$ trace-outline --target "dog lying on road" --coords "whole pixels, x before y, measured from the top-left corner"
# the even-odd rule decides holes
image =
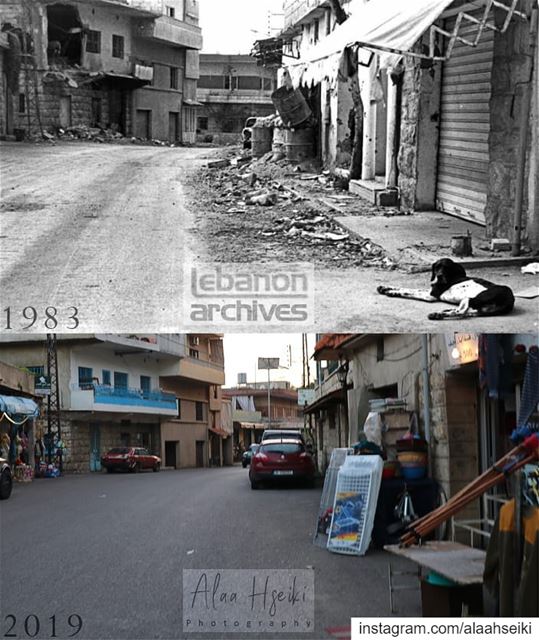
[[[481,316],[503,315],[510,313],[514,306],[514,296],[512,291],[508,286],[494,284],[485,280],[467,277],[465,270],[462,266],[450,259],[441,259],[433,264],[430,290],[411,289],[395,287],[380,286],[376,289],[379,293],[387,296],[414,299],[426,302],[445,302],[459,306],[455,309],[450,309],[429,314],[428,319],[435,320]]]

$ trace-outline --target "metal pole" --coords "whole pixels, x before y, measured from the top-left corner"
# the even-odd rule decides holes
[[[431,475],[430,435],[431,426],[430,403],[430,388],[429,367],[428,336],[424,333],[421,337],[421,359],[422,365],[423,409],[424,426],[425,438],[427,442],[428,455],[429,475]]]
[[[269,360],[268,363],[268,428],[271,428],[271,403],[270,384],[270,375]]]

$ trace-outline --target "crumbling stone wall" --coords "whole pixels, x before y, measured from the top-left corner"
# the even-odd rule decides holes
[[[524,85],[529,76],[529,61],[527,55],[529,51],[528,24],[514,17],[505,35],[495,31],[494,40],[494,52],[490,107],[491,119],[489,139],[489,164],[488,187],[486,210],[487,230],[488,237],[500,237],[511,238],[516,190],[517,159],[519,139],[519,119],[523,101]],[[528,187],[525,183],[522,228],[524,241],[530,233],[527,229],[528,218],[532,215],[528,201]],[[526,174],[530,171],[530,155],[533,137],[529,135]],[[498,24],[505,16],[505,12],[496,12],[496,20]],[[533,126],[532,115],[529,128],[530,132]]]

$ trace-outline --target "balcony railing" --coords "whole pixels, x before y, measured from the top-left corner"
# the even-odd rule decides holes
[[[284,23],[285,29],[297,23],[306,17],[310,12],[319,7],[328,5],[327,0],[290,0],[284,4]]]
[[[71,410],[101,410],[122,411],[127,409],[140,411],[144,413],[153,413],[169,415],[177,415],[177,400],[175,395],[158,390],[144,390],[137,388],[114,387],[90,382],[72,385],[71,396]]]

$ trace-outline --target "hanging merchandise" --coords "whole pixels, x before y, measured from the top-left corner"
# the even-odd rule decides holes
[[[374,443],[380,447],[382,444],[382,419],[380,413],[371,411],[367,416],[364,425],[363,429],[365,436],[367,440]]]
[[[338,473],[331,525],[327,545],[328,550],[338,553],[358,555],[364,555],[369,547],[383,471],[383,461],[381,457],[374,455],[366,456],[348,456]]]

